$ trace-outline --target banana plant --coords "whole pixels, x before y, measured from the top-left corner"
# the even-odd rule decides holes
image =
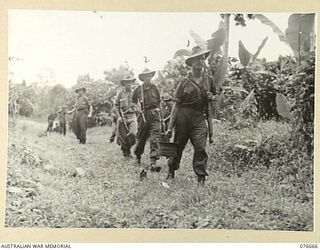
[[[268,18],[264,15],[260,14],[255,14],[255,18],[256,18],[262,23],[272,28],[272,29],[278,36],[280,41],[284,42],[292,49],[293,53],[298,59],[298,63],[300,66],[301,56],[301,51],[307,51],[314,50],[313,45],[314,47],[314,42],[315,38],[314,33],[314,22],[315,14],[294,14],[290,15],[288,22],[288,27],[285,33],[276,25]]]
[[[196,45],[200,47],[200,48],[204,50],[205,49],[207,48],[207,41],[205,41],[205,40],[201,38],[201,36],[197,34],[197,33],[192,30],[190,30],[190,34],[194,41]]]
[[[262,23],[272,28],[272,29],[278,36],[280,40],[288,45],[289,45],[289,42],[286,36],[276,24],[275,24],[268,18],[265,15],[261,14],[255,14],[255,18],[256,18]]]
[[[263,40],[259,46],[255,54],[250,53],[245,47],[241,40],[239,42],[239,55],[240,63],[245,67],[249,65],[249,63],[253,63],[257,58],[261,51],[265,45],[268,39],[268,37],[267,37],[263,39]]]
[[[286,30],[286,35],[289,43],[295,55],[298,59],[298,65],[300,65],[301,59],[301,54],[304,52],[308,52],[313,49],[314,29],[314,18],[315,14],[292,14],[289,18],[288,23],[288,27]]]
[[[214,74],[214,80],[216,87],[217,90],[220,91],[222,85],[225,80],[228,67],[228,58],[229,36],[230,18],[230,14],[226,14],[223,16],[224,26],[224,30],[225,38],[223,44],[222,56],[220,60],[219,61],[218,65]],[[214,112],[214,118],[218,118],[220,110],[220,107],[223,96],[223,92],[221,92],[218,96],[217,100],[216,101]]]

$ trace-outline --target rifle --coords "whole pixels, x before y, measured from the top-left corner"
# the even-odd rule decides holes
[[[144,123],[146,122],[144,110],[144,98],[143,83],[141,86],[141,98],[138,98],[138,102],[140,106],[140,108],[142,119]]]
[[[126,121],[124,118],[122,109],[120,107],[118,108],[120,117],[125,127],[127,133],[128,131],[129,133],[129,129]]]
[[[205,109],[208,126],[208,130],[209,142],[211,145],[213,142],[213,127],[212,123],[213,107],[212,99],[208,99],[207,101],[206,110]],[[204,69],[206,74],[207,82],[208,87],[210,87],[210,83],[209,80],[210,76],[212,78],[209,70],[207,65],[204,62]]]
[[[165,117],[163,121],[165,122],[169,120],[171,117],[171,115],[167,116],[166,119]]]

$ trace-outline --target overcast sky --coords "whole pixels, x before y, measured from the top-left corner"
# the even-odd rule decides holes
[[[178,49],[186,48],[188,39],[193,43],[189,30],[193,30],[207,40],[218,27],[221,18],[219,14],[213,13],[157,13],[117,12],[59,11],[9,10],[9,56],[24,59],[10,63],[10,69],[14,72],[13,81],[20,82],[24,78],[27,82],[36,81],[39,73],[44,74],[48,69],[52,70],[57,83],[70,87],[75,84],[78,75],[88,73],[95,79],[103,79],[103,71],[121,65],[127,60],[137,75],[145,67],[144,56],[149,57],[148,67],[159,71]],[[238,41],[242,40],[245,46],[251,53],[255,53],[262,40],[267,36],[269,37],[266,45],[260,54],[260,58],[265,58],[269,61],[276,60],[279,55],[289,55],[293,53],[285,43],[281,42],[276,34],[267,26],[256,20],[249,20],[246,27],[235,26],[232,20],[230,27],[230,33],[229,56],[238,57]],[[289,13],[265,14],[284,32],[288,25]]]

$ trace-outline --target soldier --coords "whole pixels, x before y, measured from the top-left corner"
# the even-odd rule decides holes
[[[150,137],[150,170],[153,172],[160,172],[161,168],[162,167],[156,166],[156,162],[159,158],[159,148],[160,126],[160,112],[159,108],[160,100],[160,94],[158,88],[151,81],[152,77],[155,75],[155,71],[152,71],[146,68],[138,77],[143,83],[139,86],[135,88],[132,98],[132,102],[135,104],[139,114],[138,117],[138,123],[137,142],[134,153],[135,153],[138,165],[141,165],[141,155],[143,154],[145,145],[148,138]],[[140,175],[141,179],[146,177],[146,172],[149,168],[142,170]]]
[[[66,135],[66,107],[61,107],[63,108],[59,111],[58,112],[58,117],[60,130],[60,134]]]
[[[116,112],[118,117],[117,126],[117,141],[120,144],[123,155],[126,159],[132,158],[131,153],[131,147],[135,144],[136,140],[137,120],[135,112],[135,107],[132,101],[132,91],[131,84],[137,79],[132,77],[128,76],[124,79],[120,81],[123,88],[119,90],[116,96],[115,102]]]
[[[55,115],[53,111],[52,110],[48,117],[48,125],[47,130],[48,132],[52,132],[53,122],[55,118]]]
[[[169,172],[167,178],[174,178],[175,170],[179,169],[179,167],[183,151],[189,139],[190,139],[194,148],[193,163],[193,169],[198,178],[198,185],[203,187],[207,174],[207,164],[208,156],[206,150],[206,143],[208,130],[205,118],[204,112],[207,106],[209,100],[213,99],[213,94],[215,94],[215,90],[212,78],[210,78],[204,74],[205,59],[209,56],[210,51],[202,51],[200,47],[196,46],[192,50],[191,56],[186,59],[186,64],[192,68],[191,72],[180,82],[175,93],[174,100],[175,102],[172,109],[171,116],[167,132],[167,136],[171,137],[173,126],[175,130],[174,142],[178,143],[177,156],[172,157],[168,160]]]
[[[75,123],[74,125],[75,131],[74,131],[80,144],[85,144],[86,142],[87,119],[87,117],[92,117],[92,106],[85,94],[86,90],[87,89],[83,87],[83,88],[76,89],[75,91],[78,95],[74,108],[70,111],[68,112],[69,114],[75,112],[75,117],[74,121]]]

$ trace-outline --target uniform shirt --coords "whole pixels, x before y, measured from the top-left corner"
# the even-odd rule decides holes
[[[84,96],[78,96],[77,100],[76,101],[75,106],[77,110],[90,109],[88,108],[92,105],[91,104],[86,96],[82,95]]]
[[[191,74],[189,74],[188,77],[183,78],[178,85],[175,93],[174,100],[175,101],[181,104],[182,106],[189,107],[200,110],[204,110],[205,106],[206,105],[208,101],[207,96],[207,92],[212,92],[214,96],[216,93],[213,81],[210,77],[208,82],[207,78],[203,75],[202,75],[199,82],[196,82]],[[197,87],[195,85],[196,83],[199,87],[200,85],[201,90]],[[191,82],[194,81],[195,83]]]
[[[63,111],[59,113],[58,118],[61,123],[66,123],[66,111]]]
[[[123,88],[119,90],[116,96],[115,102],[115,106],[118,108],[119,108],[124,112],[132,111],[134,110],[134,106],[132,102],[132,96],[133,94],[131,90],[128,93],[125,88]]]
[[[55,119],[55,115],[54,114],[50,114],[48,117],[48,121],[53,121]]]
[[[143,103],[144,110],[145,109],[158,108],[160,103],[160,94],[158,89],[155,85],[151,83],[151,85],[147,87],[143,84],[139,86],[133,91],[132,102],[136,104],[138,103],[138,97]],[[143,85],[144,100],[142,100],[141,94],[141,88]]]

